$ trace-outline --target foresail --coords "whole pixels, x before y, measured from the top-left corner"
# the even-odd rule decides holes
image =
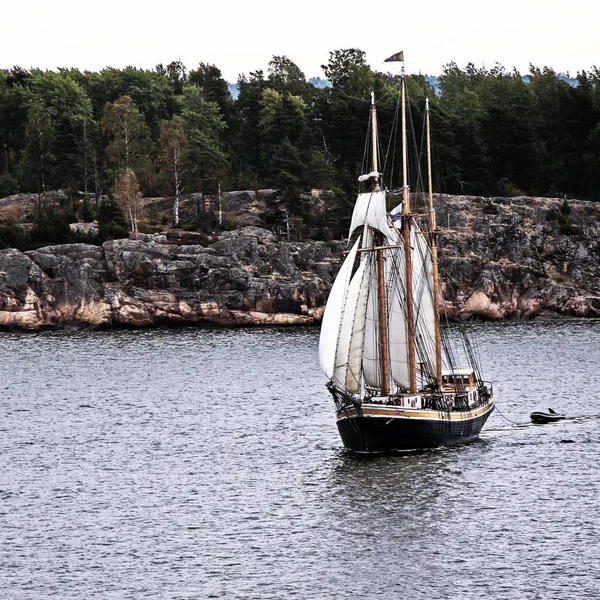
[[[361,373],[361,362],[364,332],[364,319],[366,303],[368,292],[368,280],[365,276],[366,267],[367,263],[362,262],[350,282],[345,305],[335,357],[334,373],[332,380],[336,387],[351,393],[358,392],[360,387]]]
[[[335,280],[328,298],[322,321],[319,344],[319,355],[321,367],[324,372],[330,379],[333,375],[336,351],[348,289],[352,270],[359,244],[358,239],[347,256]]]
[[[393,237],[393,232],[389,225],[386,207],[386,191],[375,191],[377,192],[362,193],[358,195],[354,209],[349,233],[349,237],[351,237],[356,228],[362,225],[366,224],[382,233],[387,237]]]

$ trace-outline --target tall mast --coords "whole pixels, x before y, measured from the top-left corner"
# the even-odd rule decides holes
[[[380,340],[379,338],[382,381],[381,394],[386,397],[389,393],[389,359],[388,342],[387,319],[386,292],[384,274],[384,260],[383,251],[380,247],[376,252],[378,283],[378,313]],[[372,173],[379,173],[377,153],[378,147],[377,116],[374,95],[372,91],[371,98],[372,163]],[[377,246],[383,246],[384,242],[383,235],[379,232],[377,236],[378,241]],[[377,175],[374,185],[373,191],[379,191],[379,176]]]
[[[429,98],[426,98],[426,124],[427,154],[429,205],[429,229],[432,257],[433,294],[435,337],[436,367],[436,376],[437,384],[441,386],[442,376],[441,336],[440,325],[440,297],[439,282],[436,222],[435,210],[433,206],[432,172],[431,163],[430,124]]]
[[[374,92],[371,92],[371,122],[372,144],[372,173],[379,173],[378,160],[378,138],[377,117]],[[374,186],[374,191],[379,191],[379,177],[377,176]]]
[[[401,80],[402,100],[402,133],[403,187],[403,234],[405,254],[406,278],[406,297],[408,332],[408,353],[410,388],[410,393],[417,393],[416,372],[415,345],[414,306],[412,276],[412,257],[411,238],[412,218],[410,208],[410,203],[407,172],[407,144],[406,121],[406,92],[405,77],[403,72]]]

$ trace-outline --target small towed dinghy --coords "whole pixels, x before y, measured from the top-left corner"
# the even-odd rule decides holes
[[[543,424],[554,422],[565,419],[565,414],[558,413],[551,408],[548,408],[547,411],[533,411],[530,416],[532,423]]]

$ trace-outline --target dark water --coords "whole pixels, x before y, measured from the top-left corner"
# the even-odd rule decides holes
[[[600,321],[478,325],[479,351],[485,363],[487,378],[494,381],[499,409],[514,422],[527,422],[530,411],[551,406],[572,416],[590,416],[552,425],[516,428],[495,412],[477,444],[401,457],[356,459],[342,450],[317,360],[318,332],[313,329],[144,331],[0,336],[1,373],[0,426],[0,597],[8,599],[234,598],[251,599],[364,598],[551,599],[600,597],[600,420],[592,417],[600,414]]]

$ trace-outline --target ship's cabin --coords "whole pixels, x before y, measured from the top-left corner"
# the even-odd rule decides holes
[[[449,391],[452,390],[467,390],[476,389],[477,384],[475,375],[473,369],[469,368],[457,368],[453,369],[442,370],[442,388]]]

